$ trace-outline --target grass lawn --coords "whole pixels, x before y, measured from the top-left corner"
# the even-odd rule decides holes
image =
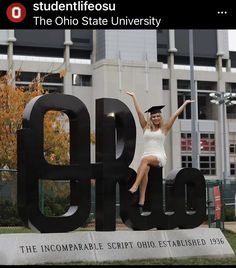
[[[153,259],[139,260],[119,261],[115,261],[97,262],[99,263],[91,262],[78,262],[64,263],[50,264],[53,265],[108,265],[236,265],[236,257],[232,257],[234,258],[200,258],[178,259]],[[28,233],[33,231],[23,227],[0,227],[0,234],[19,233]],[[236,255],[236,234],[226,230],[223,233],[230,244]]]
[[[18,227],[0,227],[0,234],[4,234],[19,233],[32,233],[32,230],[29,229],[24,227],[20,227],[16,226]]]

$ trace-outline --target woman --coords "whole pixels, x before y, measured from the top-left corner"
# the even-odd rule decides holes
[[[195,101],[192,100],[186,100],[169,119],[167,122],[164,122],[161,114],[161,110],[166,105],[158,106],[153,106],[145,112],[151,113],[148,119],[146,119],[143,112],[141,111],[140,106],[137,100],[134,92],[125,92],[132,97],[134,104],[139,120],[141,126],[143,130],[144,144],[144,152],[139,166],[137,172],[136,180],[132,186],[129,190],[130,194],[134,194],[137,190],[139,186],[140,190],[139,201],[138,206],[143,207],[145,200],[145,194],[147,186],[148,180],[148,174],[150,166],[157,167],[163,167],[166,163],[167,158],[165,153],[164,144],[166,136],[170,130],[176,119],[181,113],[187,105]]]

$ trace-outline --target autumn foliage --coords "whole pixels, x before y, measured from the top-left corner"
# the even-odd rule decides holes
[[[32,98],[46,93],[43,88],[42,83],[34,81],[26,88],[24,87],[14,87],[7,82],[10,80],[9,74],[4,76],[0,77],[0,168],[6,167],[13,169],[15,169],[17,165],[17,160],[16,131],[22,127],[22,117],[25,106]],[[69,164],[69,136],[67,128],[65,127],[68,123],[68,119],[63,113],[56,111],[50,111],[46,113],[44,120],[44,148],[45,158],[49,163],[58,164]]]
[[[22,118],[25,107],[32,98],[48,93],[44,91],[42,77],[39,81],[36,77],[27,87],[18,87],[8,84],[12,77],[8,74],[0,77],[0,169],[8,168],[11,169],[16,169],[17,165],[17,130],[22,128]],[[69,164],[69,119],[64,113],[57,111],[50,111],[45,114],[44,119],[44,157],[50,164],[61,165]],[[69,195],[69,182],[57,182],[44,178],[43,185],[44,193],[53,196],[64,197]],[[5,171],[1,173],[5,180],[6,179],[11,180],[11,174]],[[95,143],[95,133],[90,134],[91,143]],[[62,70],[59,75],[63,77],[64,71]],[[69,178],[65,178],[66,181]]]

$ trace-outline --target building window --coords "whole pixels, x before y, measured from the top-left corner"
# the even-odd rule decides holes
[[[232,144],[232,142],[229,146],[230,152],[230,154],[236,154],[236,144]]]
[[[236,119],[236,105],[230,105],[232,106],[227,106],[227,117],[231,119]],[[236,83],[226,83],[226,92],[235,93],[236,93]]]
[[[60,75],[59,73],[44,73],[30,72],[26,72],[16,71],[15,75],[16,77],[16,81],[19,82],[30,82],[30,83],[36,80],[40,81],[42,83],[63,83],[63,79]]]
[[[227,118],[232,119],[236,119],[236,105],[231,105],[233,106],[227,106]]]
[[[216,167],[215,156],[200,156],[200,171],[205,175],[216,175]],[[192,157],[189,155],[182,155],[182,166],[183,168],[187,168],[192,167]]]
[[[230,175],[236,177],[236,133],[234,132],[229,132],[229,148],[230,164]]]
[[[200,168],[201,172],[205,175],[216,175],[216,161],[215,156],[200,156]]]
[[[229,92],[236,93],[236,83],[229,83],[227,82],[225,86],[226,86],[226,92]]]
[[[190,92],[178,92],[178,107],[179,107],[186,101],[184,100],[191,99]],[[180,119],[191,119],[191,105],[187,105],[183,111],[179,116]]]
[[[236,133],[234,132],[230,132],[229,135],[229,153],[232,154],[236,154]]]
[[[184,168],[188,168],[192,167],[192,157],[189,155],[182,155],[182,167]]]
[[[46,92],[53,93],[62,93],[63,91],[63,78],[59,76],[61,75],[58,73],[43,73],[29,72],[25,72],[17,71],[16,74],[16,86],[20,87],[21,89],[26,91],[32,89],[31,85],[35,82],[42,83],[43,87],[43,88]]]
[[[162,86],[163,90],[169,90],[169,79],[162,79]]]
[[[216,118],[216,105],[209,105],[211,104],[210,99],[209,92],[198,92],[198,119],[205,120],[203,119],[211,120],[215,120]]]
[[[206,133],[201,133],[200,136],[200,148],[201,152],[205,152],[207,153],[211,152],[215,152],[215,136],[214,134]]]
[[[83,75],[73,74],[72,77],[72,81],[73,85],[77,86],[90,87],[92,86],[92,76],[90,75]]]
[[[177,88],[180,89],[191,89],[190,82],[190,80],[177,80]]]
[[[199,90],[212,91],[216,91],[217,89],[217,82],[211,81],[197,81],[197,89]],[[191,89],[191,85],[190,80],[177,80],[177,88],[180,89]]]
[[[40,73],[40,80],[44,83],[63,83],[63,79],[59,73]]]
[[[211,133],[201,133],[200,136],[200,148],[201,152],[205,152],[207,153],[211,152],[215,152],[215,134]],[[192,146],[191,133],[181,133],[181,151],[184,152],[188,151],[191,152],[192,148]],[[235,146],[235,151],[236,149],[236,144]]]
[[[36,72],[23,72],[19,70],[20,71],[16,71],[15,73],[15,77],[16,83],[19,82],[30,82],[30,83],[35,80],[38,76],[38,73]]]
[[[217,91],[217,82],[209,81],[197,81],[197,86],[198,90]]]
[[[236,174],[236,164],[234,163],[230,163],[230,174],[231,176],[235,176]]]
[[[184,152],[188,151],[191,152],[192,148],[191,133],[181,133],[181,151]]]
[[[210,105],[210,100],[209,93],[203,92],[198,92],[198,119],[205,120],[210,120],[215,119],[216,113],[216,105]],[[191,93],[188,91],[179,91],[178,94],[178,107],[179,107],[183,104],[185,100],[190,99],[191,99]],[[191,105],[188,105],[184,110],[179,116],[180,119],[191,119]]]
[[[201,154],[199,158],[201,172],[205,175],[216,175],[216,166],[215,145],[215,134],[213,133],[200,133],[200,150]],[[191,133],[187,132],[185,133],[181,133],[181,150],[182,166],[183,168],[188,167],[192,167],[192,156],[190,155],[192,151],[192,146]]]

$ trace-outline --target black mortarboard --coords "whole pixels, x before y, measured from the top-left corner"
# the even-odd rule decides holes
[[[165,105],[161,105],[159,106],[153,106],[146,111],[145,112],[145,113],[149,112],[150,114],[161,113],[161,109],[165,107]]]

